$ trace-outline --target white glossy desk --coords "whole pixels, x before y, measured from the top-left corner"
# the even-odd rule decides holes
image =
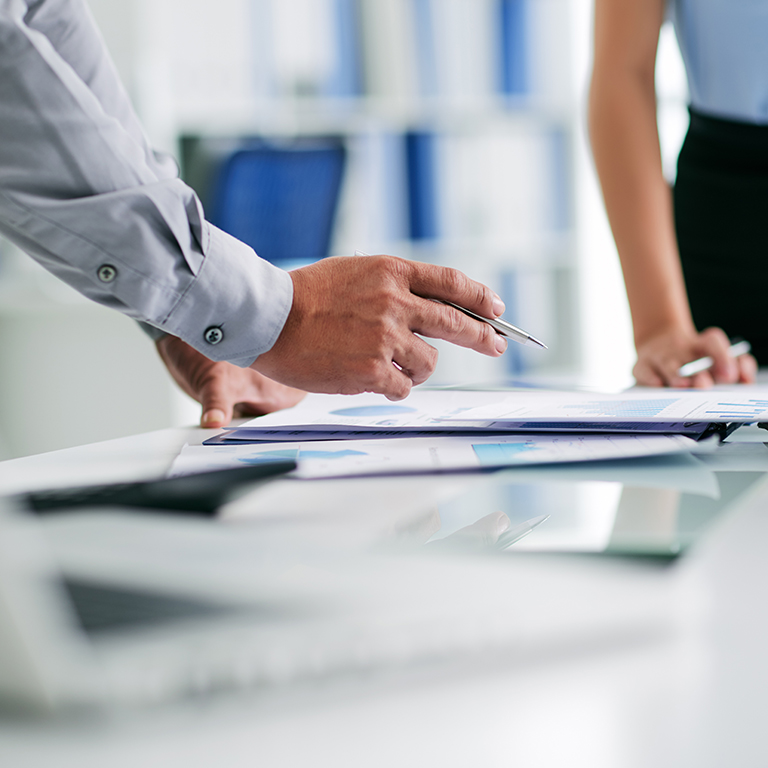
[[[768,712],[768,605],[768,485],[762,481],[730,510],[707,536],[672,568],[647,570],[648,595],[661,595],[666,582],[673,599],[697,604],[680,604],[680,621],[671,622],[664,633],[617,644],[597,642],[569,653],[471,659],[410,673],[389,672],[363,680],[332,681],[321,686],[181,704],[149,712],[124,712],[93,719],[36,722],[0,716],[0,766],[32,768],[54,765],[74,768],[140,766],[335,766],[581,766],[615,768],[626,766],[768,766],[768,745],[762,733]],[[36,486],[124,479],[162,473],[186,440],[200,440],[200,429],[157,432],[0,464],[0,487],[5,493]],[[328,487],[328,509],[320,505],[303,519],[299,508],[292,510],[294,524],[321,527],[326,516],[349,519],[373,486],[360,480]],[[768,449],[760,442],[728,448],[715,460],[733,468],[768,469]],[[407,487],[392,480],[389,488],[403,499],[415,493],[414,508],[446,492],[444,478]],[[275,486],[266,519],[279,514],[280,485]],[[622,564],[605,561],[605,579],[623,575]],[[560,564],[559,571],[565,588],[569,564]],[[554,606],[541,603],[535,610],[545,616]],[[398,516],[375,528],[376,533],[400,520]],[[360,543],[374,529],[361,526]],[[626,609],[614,593],[615,610]]]

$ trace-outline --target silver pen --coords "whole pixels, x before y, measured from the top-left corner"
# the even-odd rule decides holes
[[[521,524],[502,533],[494,544],[497,549],[505,550],[526,536],[542,523],[549,519],[550,515],[543,515],[531,519]]]
[[[709,369],[714,365],[714,359],[708,355],[685,364],[678,369],[677,374],[682,377],[689,377]],[[750,352],[751,346],[749,342],[743,340],[730,344],[729,352],[733,358],[746,354]]]
[[[437,301],[460,311],[472,318],[491,325],[498,333],[522,345],[536,345],[545,349],[549,348],[542,342],[523,330],[500,318],[493,319],[484,317],[468,309],[449,301],[434,299]]]

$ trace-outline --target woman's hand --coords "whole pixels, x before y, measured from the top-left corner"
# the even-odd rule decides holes
[[[637,383],[646,386],[666,386],[684,388],[704,388],[719,384],[754,383],[758,364],[752,355],[742,355],[736,358],[732,357],[729,351],[730,341],[721,328],[708,328],[701,333],[672,329],[657,334],[637,344],[638,359],[633,371]],[[714,362],[712,368],[689,377],[678,376],[678,371],[682,365],[705,356],[711,357]]]

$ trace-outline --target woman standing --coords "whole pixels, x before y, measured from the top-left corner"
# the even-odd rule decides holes
[[[750,354],[735,359],[728,354],[729,336],[749,339],[758,362],[768,366],[768,318],[763,285],[768,282],[768,91],[768,0],[595,0],[595,49],[589,108],[591,141],[608,215],[621,260],[633,322],[638,359],[633,373],[639,384],[658,386],[702,386],[755,380],[756,361]],[[679,157],[677,181],[673,192],[663,178],[656,115],[655,62],[660,29],[668,12],[672,17],[685,63],[691,97],[689,130]],[[713,369],[685,379],[676,373],[682,364],[707,354],[715,360]]]

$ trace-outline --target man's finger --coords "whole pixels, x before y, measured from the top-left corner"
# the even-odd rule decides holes
[[[492,357],[498,357],[506,351],[507,345],[506,339],[495,331],[490,325],[474,319],[454,308],[437,302],[421,300],[415,308],[410,330],[430,338],[439,338],[463,347],[469,348]]]
[[[232,420],[234,403],[225,381],[221,376],[212,376],[201,385],[200,400],[202,407],[201,427],[208,428],[217,428],[227,425]]]
[[[411,378],[398,368],[396,364],[392,363],[378,380],[374,384],[369,390],[379,394],[383,394],[388,400],[397,401],[404,399],[410,394],[413,384]]]
[[[394,351],[393,360],[403,373],[411,379],[414,385],[422,384],[431,376],[435,369],[438,357],[438,353],[435,348],[413,334],[410,334],[410,342],[407,347]]]
[[[494,318],[503,314],[505,307],[500,297],[488,287],[469,278],[458,270],[447,267],[439,267],[411,262],[410,288],[413,293],[419,296],[450,301],[471,310],[484,317]]]

